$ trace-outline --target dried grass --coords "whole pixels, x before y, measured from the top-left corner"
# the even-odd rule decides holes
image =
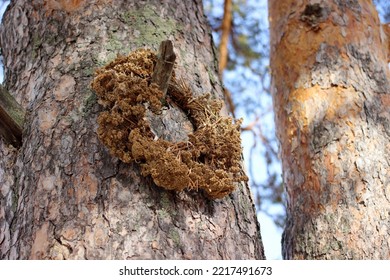
[[[194,98],[186,83],[176,80],[173,74],[167,95],[185,112],[195,128],[194,133],[189,134],[189,141],[172,143],[163,139],[156,139],[150,128],[150,124],[145,116],[146,106],[157,115],[165,103],[162,92],[150,81],[156,59],[156,54],[149,50],[140,49],[133,52],[126,57],[120,57],[97,71],[91,86],[96,91],[100,104],[106,109],[98,116],[98,137],[114,156],[127,163],[135,161],[140,164],[143,176],[151,176],[156,185],[169,190],[181,191],[185,189],[202,190],[212,199],[222,198],[234,191],[236,182],[248,179],[242,171],[240,162],[242,152],[240,136],[240,121],[233,122],[232,117],[222,117],[219,113],[223,103],[219,100],[211,99],[209,94]]]

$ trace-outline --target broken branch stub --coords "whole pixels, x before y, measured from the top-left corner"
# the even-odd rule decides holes
[[[163,98],[165,99],[172,74],[175,60],[177,55],[174,53],[173,46],[172,42],[170,40],[166,40],[161,42],[158,55],[157,56],[157,60],[152,76],[152,82],[157,84],[163,93]]]

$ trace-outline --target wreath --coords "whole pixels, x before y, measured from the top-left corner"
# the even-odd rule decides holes
[[[194,129],[188,136],[187,140],[176,142],[157,137],[153,132],[147,116],[149,111],[157,117],[167,104],[162,92],[156,84],[150,81],[157,56],[153,51],[145,49],[139,49],[126,56],[117,58],[112,62],[97,70],[91,85],[98,97],[98,103],[102,105],[104,109],[97,118],[98,126],[97,134],[100,140],[109,150],[111,154],[126,163],[135,162],[141,165],[141,175],[151,177],[157,186],[170,190],[181,191],[185,189],[202,190],[212,199],[222,198],[232,192],[235,188],[235,182],[247,180],[241,166],[241,158],[242,152],[240,134],[241,120],[234,122],[230,116],[221,116],[222,101],[213,99],[207,94],[195,98],[183,81],[178,81],[173,73],[166,96],[185,112]]]

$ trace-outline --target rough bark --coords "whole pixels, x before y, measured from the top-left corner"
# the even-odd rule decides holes
[[[177,58],[176,75],[184,79],[195,94],[210,92],[219,99],[222,95],[211,37],[202,9],[202,1],[128,1],[102,0],[86,1],[38,0],[34,1],[14,0],[10,5],[4,17],[1,33],[1,43],[5,65],[5,83],[8,89],[28,112],[26,117],[23,147],[17,152],[6,147],[0,140],[0,183],[1,189],[0,236],[1,259],[264,259],[259,227],[249,189],[243,182],[233,194],[221,200],[214,201],[197,192],[170,192],[157,187],[147,178],[141,177],[137,164],[125,164],[112,157],[98,139],[96,133],[96,118],[100,108],[89,85],[96,68],[115,58],[117,54],[125,54],[136,48],[145,47],[157,50],[161,41],[169,39],[174,42]]]
[[[283,257],[288,259],[390,259],[389,219],[390,211],[390,119],[389,108],[390,100],[389,73],[387,65],[388,41],[381,28],[377,13],[371,1],[362,0],[346,1],[294,1],[269,1],[271,37],[271,53],[272,85],[278,137],[280,141],[283,166],[283,176],[288,196],[288,215],[283,240]]]

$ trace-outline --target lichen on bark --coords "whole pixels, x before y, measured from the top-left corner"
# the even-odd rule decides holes
[[[133,29],[134,39],[134,44],[140,47],[147,45],[152,45],[160,42],[170,35],[176,35],[174,34],[182,28],[178,24],[177,26],[177,21],[173,20],[170,18],[165,18],[161,15],[157,13],[155,6],[148,4],[136,11],[132,10],[128,10],[123,12],[120,17],[123,21]],[[144,24],[149,21],[153,21],[153,28],[149,25]]]

